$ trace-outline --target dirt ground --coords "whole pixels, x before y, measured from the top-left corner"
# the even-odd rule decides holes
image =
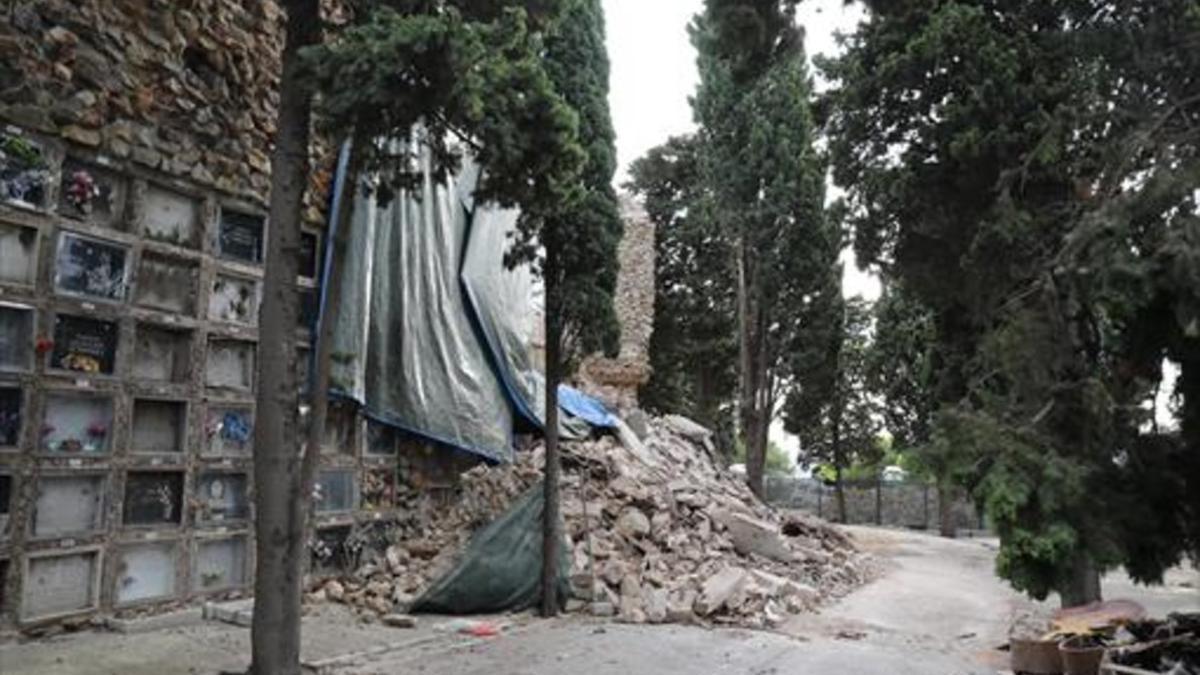
[[[683,674],[687,673],[765,675],[806,672],[875,675],[942,675],[993,674],[1004,667],[1005,655],[994,648],[1004,642],[1008,622],[1020,612],[1049,612],[1058,601],[1036,604],[1011,591],[991,573],[997,543],[987,539],[946,540],[924,534],[850,527],[860,544],[883,559],[889,570],[881,578],[820,613],[798,617],[774,633],[677,626],[631,626],[572,616],[547,622],[523,616],[497,618],[507,626],[500,636],[486,639],[466,638],[446,630],[450,618],[422,617],[417,629],[396,629],[354,622],[343,607],[325,606],[305,620],[305,660],[329,675],[420,673],[431,675],[559,675],[567,670],[599,675]],[[139,635],[92,632],[29,643],[0,645],[0,673],[7,675],[192,675],[244,669],[249,647],[248,629],[209,622]],[[1200,572],[1173,570],[1164,587],[1137,587],[1121,574],[1110,575],[1104,582],[1105,597],[1137,599],[1154,615],[1183,609],[1200,610]]]

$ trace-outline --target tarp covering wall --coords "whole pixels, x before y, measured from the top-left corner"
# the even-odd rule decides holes
[[[462,292],[459,270],[469,228],[469,215],[460,200],[456,177],[443,184],[434,184],[426,157],[420,195],[402,191],[385,207],[361,190],[354,198],[347,264],[335,325],[333,387],[360,402],[370,417],[418,435],[501,462],[512,459],[513,415],[509,398],[489,362],[489,354],[479,340]]]
[[[515,210],[473,205],[472,195],[479,171],[468,161],[457,175],[443,183],[434,183],[426,156],[420,193],[402,192],[384,207],[365,190],[355,190],[344,274],[335,319],[331,385],[336,393],[359,402],[369,417],[425,438],[502,462],[511,460],[514,421],[520,417],[528,428],[544,427],[544,380],[529,355],[533,328],[534,279],[529,267],[506,268],[502,260],[519,215]],[[566,437],[587,436],[592,426],[610,426],[610,416],[599,402],[567,387],[560,389],[560,428]]]

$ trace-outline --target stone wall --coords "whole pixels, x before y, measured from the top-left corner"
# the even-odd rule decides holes
[[[152,612],[204,598],[235,596],[250,587],[253,569],[252,488],[254,397],[269,174],[282,30],[280,10],[272,0],[13,0],[0,4],[0,629],[13,624],[34,631],[116,615]],[[325,533],[378,517],[395,506],[399,450],[387,442],[369,443],[368,425],[352,411],[338,408],[331,415],[329,439],[323,446],[318,527]],[[330,145],[317,138],[312,151],[315,168],[306,211],[298,286],[306,311],[314,308],[327,187],[332,168]],[[300,369],[308,365],[310,312],[305,311],[294,335]]]
[[[617,253],[620,267],[614,304],[621,327],[620,351],[616,358],[608,358],[598,355],[590,357],[581,364],[579,378],[581,387],[617,410],[628,411],[637,407],[637,391],[650,377],[649,355],[648,350],[653,324],[655,289],[655,270],[654,225],[642,207],[631,195],[623,194],[621,198],[621,212],[624,223],[624,233]]]
[[[124,160],[264,205],[269,183],[269,160],[275,119],[283,18],[275,0],[10,0],[8,14],[0,19],[0,120],[32,132],[48,135],[115,159]],[[322,195],[329,171],[315,172],[313,195]],[[319,222],[318,199],[310,201],[309,221]]]

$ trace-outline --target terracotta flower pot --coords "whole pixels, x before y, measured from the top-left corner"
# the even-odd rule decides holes
[[[1064,672],[1068,675],[1098,675],[1101,662],[1105,652],[1105,647],[1089,643],[1086,639],[1076,636],[1063,641],[1059,646]]]
[[[1014,672],[1032,675],[1062,675],[1064,670],[1057,640],[1050,640],[1012,639],[1010,643],[1010,657],[1011,667]]]

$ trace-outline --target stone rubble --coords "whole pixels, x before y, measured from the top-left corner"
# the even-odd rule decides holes
[[[672,416],[650,420],[644,445],[631,433],[622,433],[623,443],[612,437],[563,444],[562,509],[570,549],[573,608],[634,623],[705,623],[760,627],[776,626],[792,614],[808,611],[861,585],[875,574],[873,561],[845,534],[817,518],[802,514],[783,514],[759,502],[742,481],[720,466],[708,430],[684,418]],[[476,467],[463,474],[458,498],[452,504],[438,504],[414,494],[410,502],[411,519],[394,530],[385,553],[361,565],[352,578],[325,582],[312,597],[344,602],[380,617],[404,611],[428,584],[450,569],[473,533],[499,516],[541,477],[542,449],[540,445],[505,467]]]

